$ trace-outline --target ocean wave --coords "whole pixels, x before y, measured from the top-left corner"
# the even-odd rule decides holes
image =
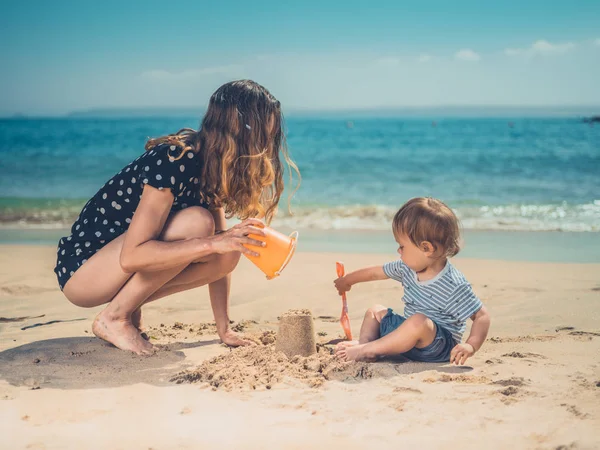
[[[472,206],[458,207],[454,209],[461,222],[463,228],[469,230],[544,231],[600,232],[600,199],[591,203],[578,205],[560,204],[556,205],[526,205]],[[380,205],[354,205],[341,207],[316,207],[312,208],[302,207],[296,208],[293,215],[282,213],[274,222],[274,226],[303,229],[340,230],[389,230],[396,208]]]
[[[600,199],[590,203],[574,205],[565,203],[540,205],[524,204],[474,206],[470,205],[459,206],[454,209],[464,229],[471,230],[542,231],[600,232]],[[397,208],[385,205],[353,205],[332,207],[303,205],[294,207],[292,216],[281,208],[272,226],[299,229],[332,230],[367,230],[386,231],[390,230],[392,220]],[[13,207],[0,207],[0,227],[32,228],[42,228],[46,229],[71,227],[84,203],[70,202],[52,202],[44,205]]]

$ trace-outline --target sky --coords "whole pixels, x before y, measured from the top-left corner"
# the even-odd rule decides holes
[[[500,105],[523,106],[567,105],[600,105],[600,0],[506,1],[498,2],[430,0],[425,2],[387,1],[370,2],[349,0],[341,1],[169,1],[31,1],[0,4],[0,114],[59,115],[74,111],[98,108],[190,107],[204,108],[212,92],[226,81],[248,77],[266,86],[281,102],[286,110],[322,110],[460,105]]]

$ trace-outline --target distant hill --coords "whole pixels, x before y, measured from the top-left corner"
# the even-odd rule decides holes
[[[74,111],[67,114],[66,117],[75,118],[145,118],[158,117],[162,118],[167,117],[187,117],[185,118],[195,117],[200,118],[204,113],[206,109],[198,108],[167,107],[165,108],[155,107],[157,108],[97,108],[86,110]]]
[[[432,106],[390,107],[355,109],[314,109],[284,108],[285,117],[327,118],[344,120],[348,119],[397,117],[438,119],[447,118],[513,118],[534,117],[538,118],[551,117],[577,118],[582,119],[597,116],[600,112],[600,105],[596,106],[589,105],[579,106],[499,106],[492,105],[488,106]],[[47,116],[20,114],[4,117],[8,119],[66,118],[85,119],[162,118],[183,118],[198,121],[202,118],[205,112],[205,108],[179,107],[151,107],[147,108],[96,108],[73,111],[65,115],[51,115]]]
[[[456,117],[585,117],[594,115],[600,112],[600,106],[553,106],[531,107],[499,106],[450,106],[428,107],[407,107],[356,109],[283,109],[287,117],[328,117],[345,118],[374,117],[425,117],[429,118]],[[175,107],[161,108],[102,108],[71,112],[66,116],[73,118],[129,118],[172,117],[201,118],[206,110],[202,108],[179,108]]]

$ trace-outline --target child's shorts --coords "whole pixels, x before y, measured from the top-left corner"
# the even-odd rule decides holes
[[[401,355],[413,361],[424,362],[449,362],[451,352],[456,344],[450,332],[446,329],[438,324],[434,321],[436,328],[436,334],[433,342],[429,345],[423,348],[413,348]],[[406,319],[402,316],[394,313],[392,309],[388,307],[388,312],[382,319],[380,325],[380,337],[387,335],[399,327]]]

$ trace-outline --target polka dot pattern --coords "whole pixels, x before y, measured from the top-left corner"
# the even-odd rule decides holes
[[[200,169],[200,160],[194,152],[188,150],[183,156],[177,147],[162,145],[141,155],[121,170],[113,177],[86,203],[80,215],[71,228],[71,235],[60,240],[57,253],[57,262],[55,270],[61,291],[71,275],[105,245],[128,230],[146,185],[160,190],[169,189],[175,198],[171,210],[173,212],[192,206],[207,206],[200,201],[198,189]]]

